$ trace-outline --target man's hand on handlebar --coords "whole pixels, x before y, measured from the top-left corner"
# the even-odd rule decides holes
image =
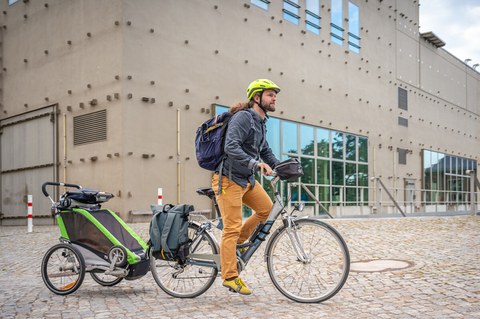
[[[264,175],[268,176],[272,175],[272,169],[268,164],[264,163],[260,163],[257,165],[257,169],[260,170],[261,174]]]

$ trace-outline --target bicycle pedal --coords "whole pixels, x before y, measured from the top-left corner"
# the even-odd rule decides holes
[[[231,288],[229,288],[229,291],[235,293],[239,293],[237,291]]]

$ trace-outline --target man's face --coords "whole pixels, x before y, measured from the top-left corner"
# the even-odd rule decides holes
[[[262,100],[262,106],[269,112],[274,112],[275,110],[276,96],[276,92],[273,90],[270,89],[263,91]],[[258,96],[258,101],[260,100],[260,96]]]

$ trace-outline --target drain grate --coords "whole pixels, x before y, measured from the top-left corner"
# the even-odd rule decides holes
[[[356,272],[379,272],[400,270],[408,268],[414,265],[414,263],[408,261],[391,259],[379,259],[375,260],[370,260],[358,261],[352,262],[350,266],[350,270]]]

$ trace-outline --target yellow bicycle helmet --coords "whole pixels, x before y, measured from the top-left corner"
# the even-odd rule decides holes
[[[278,87],[275,83],[270,80],[266,79],[257,79],[252,82],[251,82],[246,91],[247,93],[247,99],[250,101],[257,92],[261,92],[269,89],[273,90],[277,93],[281,92],[280,91],[280,87]]]

